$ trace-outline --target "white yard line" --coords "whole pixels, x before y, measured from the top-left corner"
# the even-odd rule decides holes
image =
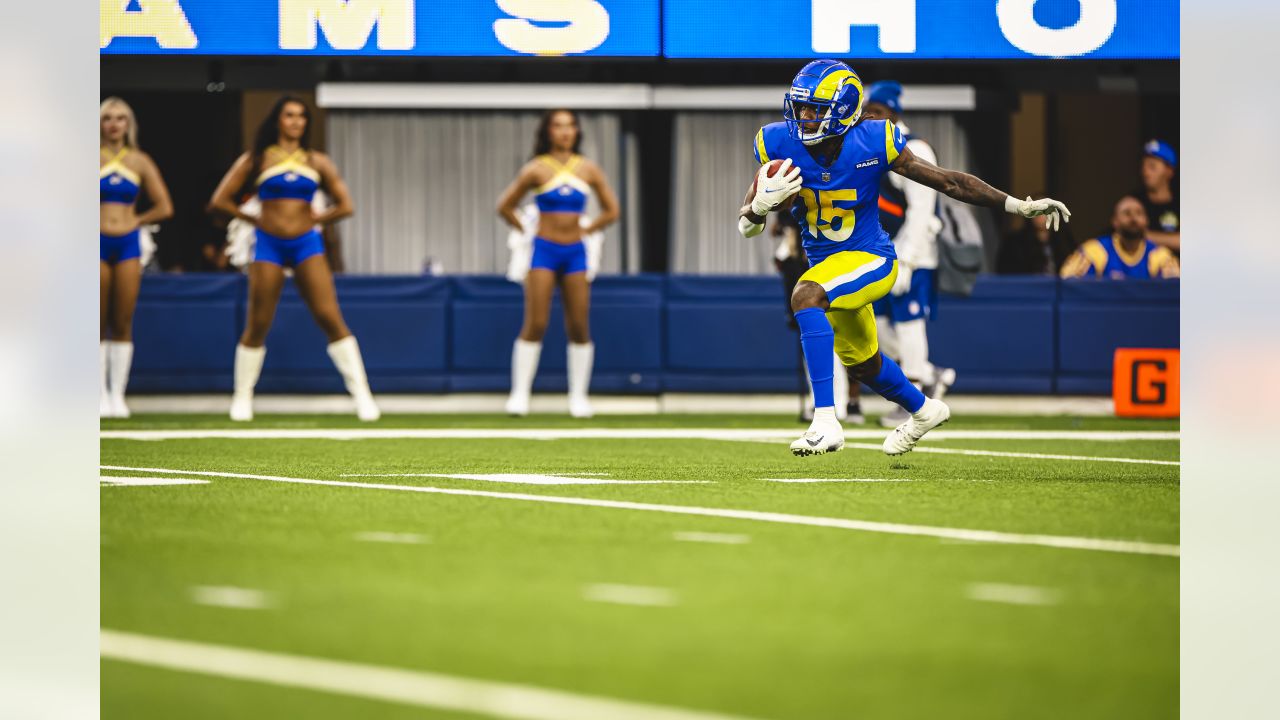
[[[100,485],[105,487],[128,486],[164,486],[209,484],[207,480],[165,477],[135,477],[113,476],[100,476]]]
[[[274,429],[237,429],[125,430],[101,431],[100,438],[145,441],[206,439],[337,440],[388,439],[512,439],[535,440],[599,439],[676,439],[760,442],[793,441],[798,430],[626,428],[513,429],[381,429],[375,428],[319,429],[278,428]],[[1179,431],[1048,431],[1026,430],[939,430],[927,435],[928,442],[955,440],[1014,440],[1118,442],[1139,440],[1154,441],[1176,441],[1181,437]],[[1031,459],[1040,459],[1180,466],[1180,461],[1133,458],[996,451],[925,446],[916,448],[916,452]],[[881,440],[887,431],[877,430],[846,429],[846,440],[870,439]],[[880,443],[847,442],[849,448],[881,450]]]
[[[1014,585],[997,583],[973,583],[966,588],[966,596],[970,599],[977,601],[1024,605],[1049,605],[1058,604],[1060,597],[1060,593],[1054,589],[1031,586]]]
[[[192,602],[201,605],[239,609],[265,609],[271,607],[275,604],[270,594],[260,590],[227,586],[196,586],[189,589]]]
[[[354,540],[362,542],[370,542],[404,544],[428,544],[431,540],[426,536],[414,533],[403,533],[379,531],[357,532],[352,536]]]
[[[331,429],[309,428],[226,428],[222,429],[108,430],[99,432],[102,439],[153,440],[186,439],[313,439],[336,440],[381,439],[521,439],[544,440],[580,439],[673,439],[762,441],[793,440],[803,431],[799,428],[781,429],[666,428],[571,428],[549,429],[507,428],[481,429],[434,428],[351,428]],[[1117,442],[1135,440],[1177,441],[1180,437],[1179,431],[1069,431],[1047,430],[937,430],[928,435],[928,440],[1067,440]],[[883,439],[888,431],[875,429],[845,429],[846,439]]]
[[[448,473],[394,473],[390,474],[342,474],[341,477],[423,477],[457,479],[501,483],[540,485],[626,485],[649,484],[705,484],[712,481],[644,480],[613,480],[596,477],[578,477],[524,473],[473,474]],[[584,473],[581,475],[601,475],[598,473]]]
[[[678,597],[674,591],[666,588],[612,584],[592,584],[584,587],[582,593],[585,600],[595,602],[654,607],[671,607],[678,604]]]
[[[882,483],[905,482],[912,482],[915,480],[903,478],[763,478],[762,480],[767,482],[807,484],[810,483]]]
[[[673,540],[687,542],[697,542],[740,545],[750,543],[750,535],[741,534],[688,531],[678,531],[673,533]]]
[[[100,656],[106,659],[174,670],[311,690],[420,707],[455,711],[514,720],[746,720],[743,717],[619,700],[523,685],[474,679],[436,673],[193,642],[106,630],[100,632]]]
[[[1174,461],[1133,458],[1055,454],[997,451],[973,449],[941,448],[929,446],[917,446],[912,452],[1012,458],[1104,462],[1174,466],[1180,466],[1180,461]],[[883,452],[881,444],[861,443],[846,443],[845,447]],[[928,435],[925,439],[932,439],[932,435]]]
[[[778,513],[761,511],[702,507],[486,491],[458,488],[443,488],[310,479],[251,474],[102,465],[100,469],[260,480],[284,483],[477,497],[533,502],[725,518],[892,534],[937,537],[1000,544],[1023,545],[1175,557],[1179,556],[1179,546],[1162,543],[1049,535],[1011,533],[996,531],[926,526]]]

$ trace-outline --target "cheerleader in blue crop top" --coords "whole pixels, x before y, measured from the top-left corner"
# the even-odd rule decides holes
[[[381,415],[370,391],[359,347],[343,319],[319,227],[338,221],[354,213],[350,193],[329,156],[309,148],[310,113],[303,100],[286,95],[278,100],[257,130],[252,151],[239,157],[215,191],[210,204],[216,209],[256,225],[254,259],[249,271],[249,296],[247,322],[235,355],[233,399],[230,414],[232,420],[247,421],[253,418],[253,394],[265,356],[265,343],[285,281],[285,267],[292,268],[295,283],[316,322],[329,338],[328,353],[344,380],[360,420],[375,421]],[[252,181],[262,206],[260,216],[247,215],[234,201],[235,192]],[[334,206],[316,215],[310,201],[321,186],[334,199]]]
[[[578,154],[582,138],[576,113],[564,109],[545,112],[535,135],[534,155],[500,197],[498,213],[511,227],[524,231],[516,209],[524,194],[532,192],[539,211],[537,235],[534,239],[531,266],[524,283],[525,295],[524,323],[513,349],[511,394],[506,407],[510,415],[528,414],[531,388],[536,371],[556,285],[560,285],[568,339],[568,362],[570,413],[575,417],[591,417],[592,411],[587,395],[594,354],[588,327],[589,287],[586,277],[587,262],[582,237],[612,224],[619,215],[618,203],[600,167]],[[585,229],[580,221],[593,191],[599,202],[601,212]]]
[[[100,417],[129,417],[129,410],[124,398],[133,353],[132,322],[141,280],[139,227],[171,218],[173,210],[168,190],[154,161],[137,147],[137,125],[131,108],[121,99],[113,97],[104,100],[100,107],[100,357],[101,368]],[[136,200],[144,190],[150,207],[140,215],[135,208]]]

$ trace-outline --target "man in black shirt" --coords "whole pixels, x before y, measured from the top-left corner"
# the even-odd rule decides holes
[[[1177,253],[1180,249],[1180,220],[1178,199],[1171,185],[1177,168],[1177,155],[1171,146],[1159,139],[1152,139],[1145,144],[1141,170],[1143,189],[1133,193],[1142,202],[1149,220],[1149,238],[1157,244],[1168,248]]]

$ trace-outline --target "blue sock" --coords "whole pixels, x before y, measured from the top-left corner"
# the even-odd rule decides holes
[[[886,355],[880,353],[882,367],[876,376],[864,382],[873,390],[886,399],[902,407],[912,413],[917,412],[923,405],[926,399],[922,392],[908,380],[898,365]]]
[[[824,311],[818,308],[806,308],[793,313],[800,330],[802,347],[814,394],[815,408],[834,407],[833,385],[834,363],[834,333]]]

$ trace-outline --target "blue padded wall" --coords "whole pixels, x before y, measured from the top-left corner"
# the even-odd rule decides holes
[[[1061,282],[1058,308],[1060,336],[1058,391],[1065,393],[1110,394],[1114,350],[1118,347],[1179,348],[1179,282],[1175,280],[1113,281],[1084,279]]]
[[[765,277],[671,276],[667,278],[664,389],[677,392],[791,392],[797,389],[799,358],[797,333],[788,327],[789,315],[781,279]]]
[[[1012,276],[982,276],[969,297],[942,296],[928,330],[931,362],[958,370],[955,391],[987,393],[1048,393],[1053,391],[1056,347],[1055,305],[1057,282],[1051,278],[1036,278]]]
[[[354,276],[338,278],[337,288],[344,319],[358,339],[371,382],[380,392],[448,390],[446,344],[450,287],[447,279],[431,277],[405,277],[389,278]],[[327,340],[311,316],[292,279],[286,284],[267,343],[268,350],[259,387],[263,392],[344,392],[343,383],[326,352]]]
[[[1111,357],[1116,347],[1178,347],[1178,285],[1177,281],[1126,282],[983,276],[970,298],[944,296],[929,329],[933,361],[958,369],[957,391],[985,393],[1109,393]],[[782,286],[776,277],[641,276],[598,278],[592,288],[591,327],[597,348],[593,390],[597,392],[795,392],[798,388],[798,338],[789,325]],[[342,277],[335,279],[344,316],[360,342],[374,392],[502,392],[508,388],[511,345],[522,323],[522,289],[500,277]],[[235,347],[243,327],[247,282],[239,275],[145,275],[134,327],[136,351],[130,390],[140,392],[229,392]],[[260,389],[265,392],[342,393],[342,382],[325,353],[326,341],[291,283],[285,288],[271,334]],[[564,318],[557,299],[546,337],[537,390],[564,391],[566,383]]]
[[[135,354],[129,386],[131,392],[230,392],[232,388],[232,364],[234,351],[242,326],[247,285],[244,278],[238,275],[145,275],[134,319]]]

